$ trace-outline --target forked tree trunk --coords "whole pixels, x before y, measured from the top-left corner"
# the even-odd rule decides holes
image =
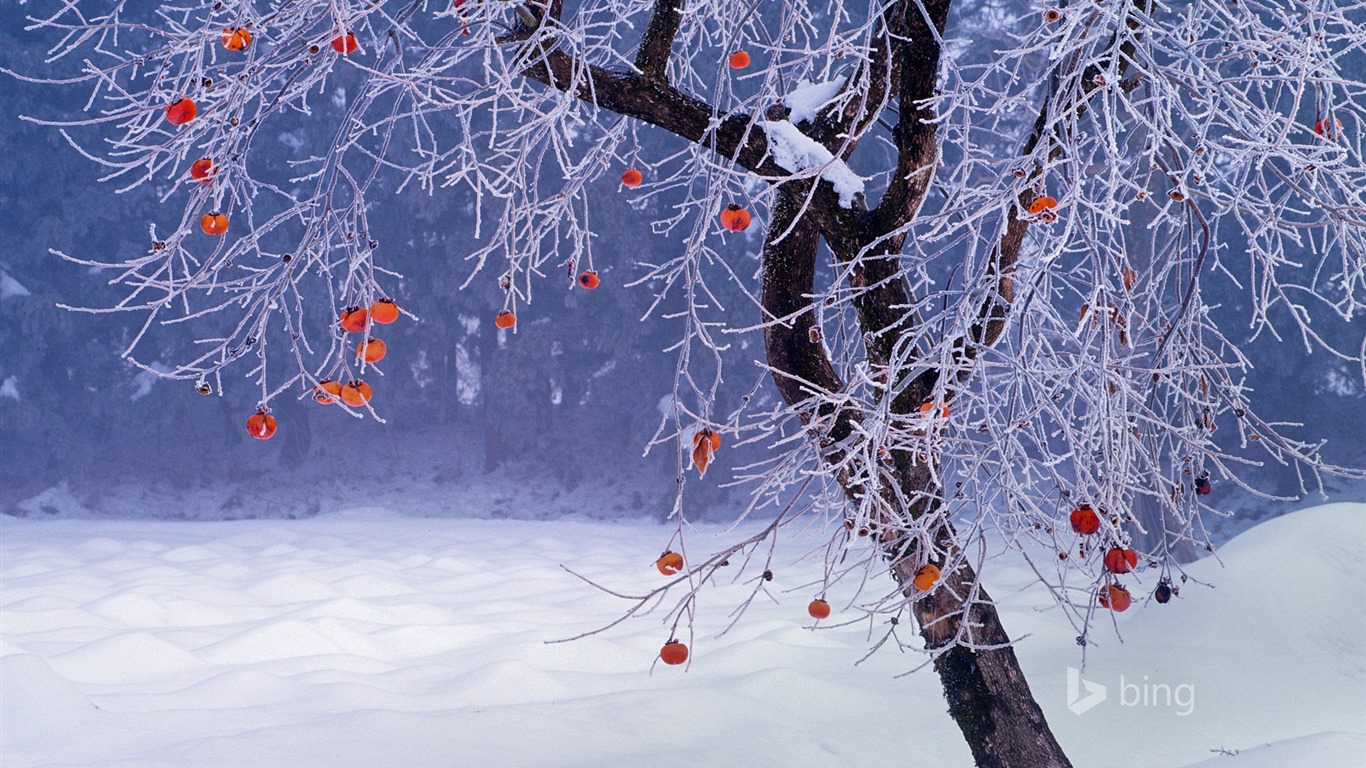
[[[828,461],[837,466],[858,414],[833,405],[840,400],[819,395],[839,393],[844,387],[825,352],[811,306],[816,258],[821,237],[826,238],[847,272],[870,366],[886,368],[899,334],[913,326],[912,301],[898,262],[906,224],[922,205],[937,157],[936,120],[930,102],[936,87],[942,39],[951,0],[901,0],[883,7],[863,79],[851,75],[848,82],[867,84],[844,112],[820,116],[807,134],[846,160],[863,128],[882,110],[861,108],[897,100],[901,112],[892,133],[899,157],[882,200],[875,211],[840,205],[831,185],[807,180],[780,181],[764,250],[762,297],[767,357],[783,399],[800,413]],[[884,543],[893,574],[909,599],[930,649],[944,649],[935,660],[953,716],[964,733],[978,765],[991,768],[1060,768],[1070,766],[1031,694],[997,614],[980,587],[966,615],[975,650],[956,643],[975,572],[960,565],[930,595],[917,598],[911,582],[914,567],[895,541]],[[669,83],[667,66],[686,0],[656,0],[632,70],[600,67],[579,61],[549,40],[537,45],[525,76],[621,115],[637,118],[712,149],[732,163],[773,181],[790,175],[775,163],[763,134],[747,111],[727,114]],[[965,364],[1000,335],[1013,290],[1013,267],[1027,225],[1012,212],[989,275],[998,297],[987,302],[969,338],[958,340]],[[892,474],[910,508],[889,511],[895,519],[914,520],[932,510],[938,495],[914,457],[892,453]],[[521,6],[524,25],[502,39],[505,43],[529,39],[545,18],[559,22],[564,0],[536,0]],[[891,411],[904,414],[937,386],[939,372],[928,370],[896,394]],[[1047,106],[1023,154],[1029,155],[1044,129]],[[852,498],[862,493],[850,481],[851,473],[836,471]],[[952,537],[947,529],[940,532],[940,555]],[[1019,203],[1027,209],[1033,193],[1024,192]]]
[[[976,585],[977,573],[965,562],[945,573],[939,585],[928,594],[915,590],[912,581],[919,561],[896,540],[883,543],[892,575],[909,600],[928,650],[944,649],[934,660],[952,715],[962,731],[978,766],[985,768],[1069,768],[1071,764],[1051,732],[1023,674],[1001,621],[985,590]],[[811,304],[820,234],[811,222],[799,219],[801,202],[781,194],[773,209],[773,217],[763,255],[762,301],[768,320],[786,319],[765,327],[765,347],[775,382],[786,402],[798,409],[830,463],[839,463],[844,456],[841,445],[850,436],[857,413],[839,411],[820,393],[837,393],[843,386],[821,344]],[[916,509],[892,509],[891,518],[909,521],[937,507],[929,473],[906,457],[898,457],[893,470],[902,494]],[[938,533],[938,552],[951,552],[952,532],[946,527]],[[849,487],[848,471],[838,475],[852,498],[863,490]],[[961,630],[975,650],[959,643]]]

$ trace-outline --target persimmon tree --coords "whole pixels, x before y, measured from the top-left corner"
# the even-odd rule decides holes
[[[978,765],[1068,766],[1026,682],[984,583],[990,540],[1020,551],[1049,586],[1083,644],[1142,588],[1165,602],[1180,586],[1179,546],[1208,545],[1209,487],[1232,482],[1255,492],[1259,466],[1293,464],[1309,491],[1330,471],[1317,441],[1248,403],[1254,366],[1239,339],[1270,333],[1354,364],[1366,380],[1366,353],[1322,329],[1351,322],[1366,308],[1366,104],[1366,5],[1352,1],[1103,0],[1041,5],[985,0],[432,0],[185,1],[177,4],[35,2],[31,26],[51,39],[52,81],[91,91],[85,115],[40,116],[104,168],[108,183],[163,189],[145,254],[60,254],[107,270],[126,297],[113,308],[141,318],[126,355],[188,337],[194,350],[160,372],[210,390],[250,385],[265,409],[281,398],[321,397],[352,416],[382,413],[383,381],[372,381],[374,399],[318,387],[373,378],[362,346],[383,331],[346,313],[393,296],[398,277],[370,225],[373,199],[407,187],[470,197],[469,248],[425,255],[503,289],[504,305],[483,309],[514,345],[517,323],[539,312],[545,292],[597,289],[594,198],[618,179],[640,215],[636,284],[657,296],[651,319],[679,326],[673,404],[651,446],[675,446],[679,460],[676,548],[686,532],[686,486],[737,442],[768,446],[772,458],[736,471],[754,490],[748,514],[772,514],[762,534],[687,562],[667,585],[674,631],[688,627],[706,582],[768,559],[779,527],[804,518],[830,520],[827,580],[889,570],[895,589],[867,580],[853,608],[890,627],[881,644],[904,645],[890,628],[910,614]],[[305,136],[310,155],[285,167],[257,161],[262,143],[284,130]],[[1210,280],[1233,286],[1251,308],[1233,329],[1206,297]],[[737,342],[762,337],[758,375],[734,365]],[[723,385],[748,391],[739,410],[717,411]],[[672,135],[671,144],[643,139],[649,127]]]

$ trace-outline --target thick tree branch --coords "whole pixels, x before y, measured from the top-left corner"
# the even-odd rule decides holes
[[[751,115],[744,113],[721,114],[709,104],[666,83],[639,74],[587,64],[558,49],[541,47],[532,64],[522,71],[526,77],[610,111],[660,127],[697,144],[711,148],[716,154],[772,182],[789,179],[792,174],[775,163],[769,154],[766,135]],[[824,180],[801,181],[799,187],[808,190],[808,211],[823,236],[831,238],[855,226],[862,212],[841,206],[831,184]]]
[[[887,19],[892,32],[893,54],[891,79],[896,85],[895,92],[899,107],[899,119],[893,130],[893,140],[898,152],[896,170],[876,211],[883,232],[896,230],[911,220],[922,205],[932,179],[938,155],[934,109],[928,102],[936,88],[942,48],[940,43],[952,0],[925,0],[923,5],[915,0],[906,0],[889,9]]]
[[[681,11],[685,0],[656,0],[647,28],[643,36],[635,61],[636,67],[647,77],[667,82],[667,66],[673,43],[681,23]]]
[[[879,89],[891,86],[902,108],[892,136],[898,149],[897,168],[878,208],[855,229],[846,229],[829,241],[838,259],[850,268],[849,279],[870,365],[885,370],[892,359],[896,344],[915,327],[912,295],[901,272],[900,254],[906,238],[905,227],[922,205],[933,175],[938,153],[933,108],[927,103],[936,86],[942,48],[940,42],[952,0],[906,0],[890,5],[882,18],[883,29],[874,42],[885,47],[887,58],[881,59],[884,49],[875,48],[870,66],[870,95],[865,104],[877,99],[883,106],[887,94]],[[910,413],[922,400],[895,402],[894,412]]]
[[[762,255],[762,282],[761,301],[768,323],[764,329],[765,350],[775,383],[785,402],[798,407],[814,396],[821,402],[817,412],[802,412],[807,420],[832,416],[835,409],[828,394],[841,391],[844,385],[837,375],[821,341],[812,302],[816,265],[820,237],[815,225],[797,218],[801,212],[801,200],[780,188]],[[832,430],[830,438],[840,440],[850,431],[847,424]]]

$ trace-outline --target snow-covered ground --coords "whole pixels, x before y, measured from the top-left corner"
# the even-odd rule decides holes
[[[299,520],[204,522],[0,519],[0,762],[5,768],[303,766],[423,767],[818,766],[971,765],[967,750],[929,670],[898,678],[924,659],[888,649],[855,666],[870,644],[867,621],[840,626],[852,587],[837,586],[830,596],[837,614],[814,630],[804,608],[823,569],[819,558],[792,561],[824,540],[819,532],[793,532],[777,562],[770,600],[757,600],[736,629],[716,637],[749,585],[725,585],[704,594],[688,668],[651,665],[668,632],[661,610],[573,643],[546,644],[612,622],[629,606],[569,575],[561,564],[616,590],[641,593],[665,580],[651,565],[673,530],[657,523],[416,518],[373,507]],[[1020,561],[1000,561],[988,576],[1008,629],[1022,639],[1017,650],[1052,726],[1077,765],[1226,768],[1362,766],[1366,748],[1366,570],[1366,505],[1337,504],[1296,511],[1245,532],[1188,571],[1193,579],[1170,605],[1140,604],[1119,617],[1119,631],[1098,625],[1078,682],[1104,686],[1107,697],[1080,715],[1068,710],[1068,668],[1082,665],[1075,633]],[[722,528],[705,527],[690,535],[693,552],[719,541]]]

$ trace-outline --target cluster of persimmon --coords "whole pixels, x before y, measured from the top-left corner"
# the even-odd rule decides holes
[[[164,116],[167,122],[175,126],[186,125],[198,117],[199,108],[195,100],[189,97],[181,97],[164,106]],[[223,29],[220,38],[221,43],[226,50],[234,52],[246,51],[253,43],[253,32],[248,27],[232,27]],[[227,215],[217,210],[202,215],[200,219],[201,230],[209,236],[221,236],[227,232],[229,221]],[[205,157],[193,162],[190,169],[190,177],[202,184],[211,184],[217,169],[212,159]],[[331,43],[334,50],[343,55],[353,53],[358,47],[354,34],[345,33],[334,38]],[[316,54],[317,46],[311,46],[309,51]]]
[[[185,125],[195,119],[198,113],[198,107],[195,101],[188,97],[183,97],[172,102],[165,107],[165,119],[173,125]],[[248,27],[231,27],[222,30],[220,40],[224,48],[233,52],[246,51],[253,43],[253,34],[248,23]],[[331,39],[331,49],[342,55],[348,55],[358,50],[359,46],[355,34],[344,32]],[[311,45],[308,50],[313,55],[319,51],[318,45]]]
[[[688,657],[688,647],[683,643],[671,638],[661,649],[659,657],[666,665],[678,665],[684,663]],[[682,554],[666,549],[656,561],[655,566],[660,573],[666,576],[672,576],[681,571],[684,565]]]
[[[927,400],[918,407],[918,413],[927,416],[934,416],[937,410],[940,418],[947,418],[950,413],[950,407],[946,404],[937,403],[932,400]]]
[[[917,590],[924,592],[931,590],[940,580],[941,572],[937,565],[929,563],[920,567],[913,576],[912,583]],[[807,612],[813,619],[820,620],[828,618],[831,614],[831,606],[823,597],[814,599],[807,605]]]
[[[1108,579],[1134,571],[1138,564],[1139,556],[1136,550],[1117,544],[1104,549],[1102,563]],[[1101,514],[1089,504],[1081,504],[1070,513],[1069,520],[1072,530],[1083,536],[1090,536],[1099,533],[1102,527]],[[1098,596],[1099,604],[1116,612],[1126,611],[1132,603],[1132,596],[1127,588],[1111,580],[1104,586]],[[1161,604],[1167,602],[1172,594],[1170,586],[1163,579],[1154,595]],[[1060,559],[1066,559],[1066,553],[1060,553]]]
[[[374,302],[368,307],[353,306],[345,308],[339,315],[338,324],[345,333],[363,333],[373,324],[386,325],[395,322],[401,313],[393,299],[383,298]],[[349,407],[355,408],[364,406],[371,399],[373,392],[371,385],[361,379],[354,379],[345,384],[331,379],[322,379],[313,389],[313,399],[321,405],[331,405],[339,401]],[[367,364],[380,361],[387,353],[387,345],[381,340],[368,335],[358,343],[356,349],[357,358]]]

